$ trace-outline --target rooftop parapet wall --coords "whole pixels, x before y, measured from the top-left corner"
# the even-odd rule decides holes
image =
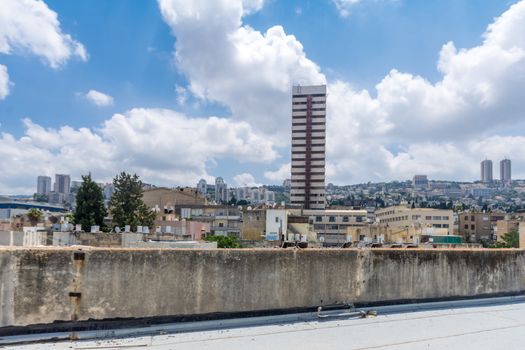
[[[0,326],[27,325],[57,321],[161,316],[196,315],[220,312],[239,312],[280,309],[306,308],[343,303],[368,303],[409,300],[456,298],[490,295],[516,294],[525,290],[525,250],[410,250],[382,249],[374,250],[328,249],[285,250],[263,249],[230,250],[142,249],[114,249],[92,248],[80,251],[72,248],[43,248],[35,249],[9,248],[0,250],[0,298],[1,305]]]

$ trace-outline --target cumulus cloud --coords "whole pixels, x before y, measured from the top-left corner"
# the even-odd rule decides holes
[[[280,183],[286,179],[289,179],[291,176],[291,162],[288,162],[288,163],[281,165],[277,170],[273,171],[268,171],[264,172],[264,174],[265,178],[275,183]]]
[[[244,186],[253,187],[257,187],[262,186],[261,184],[256,182],[255,178],[252,174],[248,173],[243,173],[234,176],[234,180],[235,182],[238,187],[246,187]]]
[[[10,91],[10,84],[8,71],[6,66],[0,64],[0,100],[2,100],[6,98]]]
[[[31,53],[40,57],[52,68],[57,68],[61,66],[74,55],[84,61],[87,61],[87,53],[83,45],[75,40],[68,34],[63,33],[60,27],[57,13],[51,10],[44,1],[38,0],[3,0],[0,12],[0,53],[9,54],[15,51],[22,53]]]
[[[190,93],[202,100],[221,104],[231,109],[233,119],[248,121],[256,128],[270,134],[280,133],[281,137],[290,130],[282,127],[282,122],[287,123],[289,119],[291,86],[298,83],[305,84],[325,83],[326,79],[316,64],[307,58],[302,45],[293,35],[286,34],[282,26],[273,26],[263,33],[241,23],[243,16],[258,10],[263,5],[263,1],[222,0],[213,2],[201,0],[159,0],[159,6],[164,19],[176,37],[175,58],[176,66],[188,77]],[[276,142],[282,142],[283,137],[276,138]]]
[[[457,49],[452,41],[444,44],[439,54],[438,67],[443,77],[433,84],[421,76],[392,69],[377,85],[374,92],[355,89],[348,81],[331,81],[328,86],[327,127],[327,180],[338,183],[349,183],[410,178],[415,173],[428,173],[432,178],[445,179],[473,180],[479,177],[479,161],[488,156],[497,161],[507,155],[514,159],[514,175],[525,176],[525,159],[516,146],[525,140],[521,137],[508,136],[524,130],[525,124],[524,114],[525,104],[522,94],[525,83],[525,41],[522,34],[525,30],[525,0],[513,6],[488,26],[480,45],[471,48]],[[280,180],[290,171],[283,166],[279,170],[267,172],[266,177],[271,180]]]
[[[89,90],[84,96],[87,100],[96,105],[102,107],[110,106],[113,105],[114,101],[113,97],[107,94],[94,90]]]
[[[27,186],[35,182],[36,175],[42,174],[69,173],[75,178],[90,171],[95,178],[108,182],[120,170],[135,172],[148,182],[166,186],[194,184],[201,177],[209,178],[205,164],[228,157],[247,162],[272,162],[277,156],[270,142],[258,134],[245,122],[235,122],[227,119],[214,117],[206,118],[191,118],[171,110],[159,109],[134,109],[126,113],[114,115],[95,130],[84,128],[77,129],[66,126],[56,129],[46,129],[28,119],[24,120],[25,134],[18,138],[4,132],[0,138],[0,157],[5,160],[5,170],[0,175],[0,193],[32,193],[35,189]]]

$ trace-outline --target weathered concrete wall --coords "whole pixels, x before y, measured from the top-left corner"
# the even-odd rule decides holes
[[[525,290],[525,250],[352,250],[348,249],[318,250],[314,249],[298,250],[256,249],[252,250],[118,249],[91,248],[80,252],[72,248],[5,248],[0,251],[1,307],[0,326],[48,323],[58,320],[80,320],[125,317],[143,317],[167,315],[192,315],[219,312],[235,312],[310,307],[342,303],[367,303],[385,301],[464,297],[481,295],[518,293]]]

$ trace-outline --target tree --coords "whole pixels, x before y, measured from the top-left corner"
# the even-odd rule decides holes
[[[114,178],[113,183],[115,189],[110,204],[110,211],[114,224],[120,227],[127,225],[131,226],[132,230],[135,230],[137,226],[146,226],[151,228],[157,215],[142,201],[143,193],[143,183],[135,173],[133,175],[122,172]]]
[[[33,226],[35,226],[42,217],[43,215],[41,211],[35,208],[30,208],[26,215]]]
[[[232,196],[232,197],[228,203],[230,205],[236,205],[237,203],[236,197],[234,196]]]
[[[74,222],[81,225],[84,231],[89,231],[90,227],[96,225],[102,228],[104,227],[104,219],[106,215],[106,210],[104,206],[103,195],[102,190],[98,184],[92,180],[91,175],[82,176],[82,183],[77,192],[76,199],[76,208],[74,214]]]
[[[48,195],[43,194],[39,194],[35,193],[33,196],[33,199],[37,202],[48,202]]]
[[[208,241],[217,242],[217,247],[220,248],[240,248],[240,245],[237,238],[233,236],[208,236],[203,240]]]
[[[519,233],[517,230],[513,230],[509,232],[504,234],[501,238],[502,238],[502,242],[496,242],[495,245],[496,248],[519,248]]]

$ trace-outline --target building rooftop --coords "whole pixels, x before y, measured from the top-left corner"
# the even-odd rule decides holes
[[[340,317],[345,312],[340,310],[323,313],[324,318],[318,318],[316,313],[288,315],[269,317],[215,321],[205,321],[186,324],[173,324],[150,328],[151,334],[141,333],[124,338],[87,341],[70,341],[46,343],[45,345],[57,349],[109,349],[128,348],[165,349],[269,349],[420,349],[523,349],[523,336],[525,329],[525,297],[512,297],[450,302],[389,306],[363,309],[377,311],[377,317],[358,318],[354,316],[348,317]],[[44,344],[28,344],[12,347],[14,349],[42,349]],[[122,331],[105,331],[105,333],[118,335]],[[85,335],[81,332],[77,334],[81,338]]]

